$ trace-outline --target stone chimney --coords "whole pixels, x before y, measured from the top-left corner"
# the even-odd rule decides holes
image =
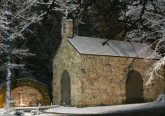
[[[65,36],[67,38],[72,38],[73,36],[73,21],[74,20],[70,19],[63,18],[62,23],[62,36],[64,37]]]

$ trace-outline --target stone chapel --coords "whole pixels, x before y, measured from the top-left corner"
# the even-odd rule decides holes
[[[148,78],[146,75],[146,73],[152,65],[154,63],[162,57],[157,54],[155,56],[151,61],[150,57],[154,52],[150,47],[149,49],[145,43],[128,42],[113,40],[109,40],[106,45],[102,44],[107,40],[105,39],[95,38],[91,37],[75,36],[73,38],[73,25],[71,20],[64,19],[62,22],[62,41],[56,56],[55,57],[53,63],[53,101],[55,104],[77,106],[85,106],[108,105],[112,105],[129,103],[146,102],[155,100],[159,94],[164,93],[165,87],[164,70],[159,72],[162,77],[156,76],[150,85],[146,85]]]

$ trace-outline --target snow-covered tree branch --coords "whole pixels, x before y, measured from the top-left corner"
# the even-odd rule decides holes
[[[72,12],[78,8],[81,1],[73,0],[1,0],[0,3],[0,50],[0,54],[5,60],[4,59],[3,65],[5,65],[6,75],[6,102],[5,104],[8,109],[10,107],[11,95],[10,85],[11,83],[12,72],[11,70],[15,68],[17,69],[21,68],[25,65],[23,64],[16,64],[14,61],[16,60],[13,58],[21,59],[25,57],[28,57],[33,55],[27,48],[23,43],[22,41],[26,40],[27,35],[25,36],[26,31],[27,32],[32,32],[29,27],[35,23],[39,23],[44,19],[46,19],[49,14],[50,10],[51,11],[59,12],[65,16],[67,16],[69,12]]]
[[[1,41],[0,48],[0,52],[3,58],[4,57],[5,58],[5,62],[4,63],[6,67],[5,70],[6,68],[6,104],[5,102],[6,108],[9,108],[10,106],[11,96],[11,92],[10,88],[12,72],[11,70],[14,68],[20,68],[24,66],[24,64],[15,64],[13,58],[13,56],[20,58],[21,56],[21,58],[25,56],[30,56],[32,55],[27,48],[18,49],[21,48],[15,43],[17,42],[21,39],[27,39],[24,36],[23,32],[26,31],[26,30],[30,24],[34,23],[40,20],[40,15],[42,15],[42,13],[36,15],[36,13],[30,11],[34,5],[33,1],[28,0],[26,1],[16,0],[18,1],[10,0],[2,0],[0,8],[1,6],[0,15],[1,13],[0,22],[0,43]]]
[[[129,27],[133,26],[129,23],[127,23],[127,28],[129,28],[130,28],[128,32],[127,30],[127,35],[126,33],[127,38],[131,39],[134,41],[143,41],[147,42],[150,47],[151,45],[154,50],[162,55],[162,58],[155,64],[153,66],[149,71],[148,74],[150,78],[149,77],[149,81],[150,83],[156,73],[156,75],[158,75],[158,71],[165,65],[165,25],[165,1],[163,0],[137,0],[130,2],[127,6],[127,11],[124,18],[130,21],[131,21],[132,24],[134,24],[133,28],[131,28]],[[150,56],[151,58],[154,56]]]

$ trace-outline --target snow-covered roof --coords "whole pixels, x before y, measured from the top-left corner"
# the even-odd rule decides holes
[[[95,38],[89,37],[75,36],[74,38],[68,39],[68,40],[80,54],[100,55],[114,56],[127,57],[145,58],[150,58],[152,56],[153,59],[159,59],[162,57],[159,55],[146,44],[145,43],[129,42],[113,40],[109,40],[104,46],[102,43],[108,40],[106,39]],[[153,56],[154,54],[154,58]]]

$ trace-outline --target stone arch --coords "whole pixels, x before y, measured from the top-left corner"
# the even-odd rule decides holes
[[[15,80],[11,82],[11,89],[12,91],[18,89],[18,88],[21,89],[19,88],[29,89],[27,90],[32,89],[30,90],[35,91],[36,94],[37,93],[41,95],[42,100],[41,100],[38,102],[42,104],[40,105],[49,105],[50,103],[50,95],[49,95],[47,86],[43,83],[36,80],[28,79],[29,78],[25,78],[21,79]],[[2,102],[0,102],[0,107],[4,107],[3,106],[5,102],[5,94],[6,86],[5,84],[1,86],[0,91],[0,95]],[[33,106],[36,104],[30,104],[30,102],[28,106]],[[32,92],[33,95],[34,92]]]
[[[127,76],[126,85],[126,103],[135,103],[144,102],[143,93],[143,79],[141,75],[138,71],[134,70],[133,70],[129,72]]]
[[[14,102],[14,106],[18,107],[21,106],[36,106],[41,103],[42,103],[43,99],[43,97],[41,93],[35,88],[28,86],[22,86],[18,87],[13,90],[12,89],[11,96],[11,97]]]
[[[61,104],[64,105],[70,105],[71,103],[71,85],[69,73],[68,71],[64,70],[62,74],[61,81]]]

